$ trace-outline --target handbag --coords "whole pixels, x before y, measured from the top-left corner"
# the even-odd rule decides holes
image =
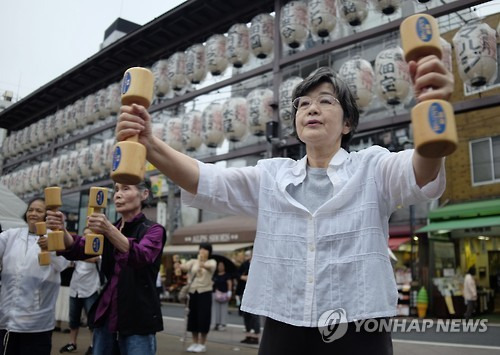
[[[218,290],[215,290],[215,300],[220,303],[225,303],[229,301],[229,296],[227,292],[223,292]]]

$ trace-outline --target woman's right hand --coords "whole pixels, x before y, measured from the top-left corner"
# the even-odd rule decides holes
[[[142,105],[133,104],[130,106],[122,106],[121,110],[115,131],[117,141],[122,141],[139,134],[139,143],[143,144],[148,149],[148,151],[153,137],[151,126],[151,118],[147,110]]]

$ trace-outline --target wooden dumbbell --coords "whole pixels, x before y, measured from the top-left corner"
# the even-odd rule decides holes
[[[101,213],[101,210],[107,206],[108,189],[100,187],[91,187],[89,193],[88,214],[97,213]],[[85,236],[85,254],[90,255],[102,255],[104,238],[103,234],[90,233]]]
[[[458,144],[458,140],[454,115],[453,108],[449,102],[442,100],[433,99],[424,101],[417,104],[411,111],[415,149],[421,155],[428,158],[438,158],[446,156],[452,153],[456,150]],[[425,56],[434,54],[442,59],[442,53],[439,30],[437,22],[435,18],[426,14],[417,14],[407,18],[401,23],[400,28],[401,39],[406,61],[416,61]]]
[[[51,256],[50,252],[48,252],[46,248],[42,248],[42,250],[38,255],[38,261],[40,266],[46,266],[50,264],[51,260]],[[36,233],[39,237],[40,238],[44,237],[47,231],[45,222],[36,222],[35,225],[36,229]]]
[[[61,195],[61,187],[48,187],[44,189],[45,195],[45,202],[47,210],[57,211],[62,204]],[[48,233],[48,251],[61,251],[65,250],[64,237],[64,232],[59,230],[55,230]]]
[[[138,142],[138,135],[129,138],[125,141],[118,142],[114,147],[111,177],[115,182],[123,184],[132,185],[139,184],[144,178],[146,154],[146,150],[144,146]],[[122,92],[121,101],[123,105],[131,105],[135,103],[143,106],[147,109],[150,105],[153,97],[154,81],[154,77],[151,71],[145,68],[137,67],[128,69],[125,73],[122,83]]]

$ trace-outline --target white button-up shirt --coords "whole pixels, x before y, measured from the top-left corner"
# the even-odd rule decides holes
[[[296,326],[317,327],[319,316],[326,311],[343,307],[348,321],[396,315],[397,291],[394,276],[388,253],[388,223],[390,215],[399,206],[406,206],[439,197],[445,189],[444,166],[437,179],[420,189],[416,184],[412,163],[413,149],[393,154],[381,147],[374,146],[358,152],[348,153],[342,149],[330,160],[327,173],[333,185],[333,197],[325,201],[313,215],[285,191],[288,184],[298,184],[305,180],[307,157],[297,161],[285,158],[262,159],[255,167],[231,168],[223,169],[211,164],[199,163],[200,175],[197,195],[182,191],[183,202],[195,207],[225,213],[258,216],[257,229],[250,271],[241,307],[243,311],[261,315]]]
[[[98,271],[97,266],[95,262],[75,261],[75,266],[70,283],[70,297],[86,298],[91,296],[98,291],[100,284],[100,280]],[[98,262],[100,263],[100,259]]]

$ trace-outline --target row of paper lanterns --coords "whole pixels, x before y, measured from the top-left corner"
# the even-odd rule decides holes
[[[117,114],[121,106],[120,99],[121,94],[120,89],[120,83],[113,83],[107,87],[85,97],[77,100],[72,104],[58,110],[53,114],[43,118],[32,124],[20,130],[11,133],[4,142],[2,151],[5,158],[12,157],[25,152],[33,151],[47,142],[66,135],[84,127],[93,124],[97,121],[106,119],[108,116]]]

